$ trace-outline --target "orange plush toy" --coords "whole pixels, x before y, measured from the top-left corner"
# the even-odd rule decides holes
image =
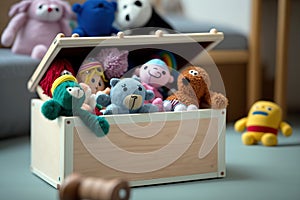
[[[195,66],[190,66],[183,70],[181,74],[179,75],[177,80],[178,90],[173,94],[168,97],[164,102],[164,107],[165,111],[178,111],[195,110],[201,108],[212,108],[219,109],[226,108],[228,104],[227,98],[223,95],[219,93],[213,92],[210,89],[210,79],[208,74],[203,68]]]

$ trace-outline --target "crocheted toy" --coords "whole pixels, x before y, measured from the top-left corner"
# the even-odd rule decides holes
[[[113,78],[121,78],[128,69],[128,53],[130,53],[126,50],[119,50],[116,48],[104,48],[106,49],[101,49],[101,50],[96,57],[102,65],[104,69],[104,71],[105,77],[109,80]]]
[[[73,30],[73,33],[77,33],[80,36],[108,36],[118,32],[118,30],[112,26],[115,18],[115,12],[117,8],[117,3],[112,1],[112,2],[105,0],[88,0],[82,4],[75,3],[72,7],[73,11],[77,14],[78,27]]]
[[[43,57],[51,43],[58,33],[63,33],[68,36],[71,35],[72,30],[69,25],[69,19],[73,16],[71,8],[67,2],[60,0],[24,0],[13,5],[10,10],[8,15],[12,18],[2,35],[1,42],[6,47],[12,46],[12,52],[19,54],[31,55],[32,58],[40,59]]]
[[[118,8],[116,18],[116,22],[121,28],[123,30],[138,28],[145,27],[157,27],[169,29],[173,29],[171,25],[162,18],[156,11],[151,4],[149,0],[121,0],[118,4]]]
[[[85,59],[79,69],[76,77],[78,81],[86,84],[90,86],[92,94],[96,94],[97,92],[102,91],[105,93],[109,92],[107,88],[106,90],[106,86],[105,82],[108,82],[104,74],[104,70],[102,64],[94,58],[90,57],[86,59]]]
[[[111,88],[112,86],[110,96],[102,94],[97,97],[97,103],[105,107],[107,107],[103,114],[105,115],[112,114],[118,114],[139,113],[144,113],[157,112],[158,108],[151,104],[144,104],[144,101],[152,99],[154,96],[153,92],[145,89],[139,80],[132,78],[128,78],[120,79],[114,78],[110,80]]]
[[[168,97],[164,102],[164,107],[165,111],[176,111],[195,110],[201,108],[208,107],[218,109],[226,108],[228,101],[226,97],[222,94],[210,91],[210,79],[208,74],[202,67],[191,66],[184,69],[178,77],[177,81],[178,91]]]
[[[151,90],[154,94],[154,99],[145,101],[145,103],[151,103],[154,105],[158,106],[159,110],[159,111],[163,111],[163,97],[159,90],[162,86],[164,86],[168,83],[172,83],[174,80],[173,76],[170,73],[169,68],[166,64],[165,62],[160,59],[152,59],[141,66],[138,71],[140,80],[145,88],[148,90]]]
[[[39,84],[43,90],[43,93],[50,97],[52,97],[51,88],[54,81],[59,77],[67,74],[75,76],[75,73],[72,65],[68,60],[64,59],[55,59],[51,64],[48,69],[46,73],[42,79],[41,80]]]
[[[278,142],[277,138],[278,130],[280,129],[283,135],[287,137],[292,135],[292,130],[291,126],[287,123],[282,121],[282,111],[280,107],[275,103],[268,101],[258,101],[253,104],[249,111],[248,116],[241,119],[237,121],[234,125],[235,130],[238,132],[243,132],[246,128],[246,132],[242,136],[242,142],[246,145],[251,145],[255,144],[259,142],[266,146],[276,146]]]
[[[49,120],[53,120],[61,116],[79,116],[82,121],[88,127],[99,137],[103,136],[107,134],[109,130],[109,125],[105,118],[94,115],[85,110],[81,109],[85,99],[85,94],[83,90],[77,82],[76,78],[71,75],[63,75],[55,80],[52,86],[51,91],[53,95],[52,99],[45,102],[42,106],[41,111],[44,116]]]

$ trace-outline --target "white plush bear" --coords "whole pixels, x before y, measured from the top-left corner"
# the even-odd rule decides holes
[[[58,33],[63,33],[68,36],[71,35],[71,28],[68,21],[73,15],[70,5],[66,2],[61,0],[24,0],[18,3],[17,3],[11,7],[9,14],[12,18],[2,35],[1,42],[6,47],[12,46],[12,52],[20,54],[25,54],[37,59],[41,59],[43,57],[51,43]]]

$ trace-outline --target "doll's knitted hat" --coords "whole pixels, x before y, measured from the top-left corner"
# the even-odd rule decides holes
[[[89,70],[89,69],[96,68],[101,68],[103,72],[103,67],[99,61],[93,59],[89,59],[85,61],[80,67],[78,71],[78,73]]]
[[[77,82],[77,79],[72,75],[63,75],[59,77],[53,82],[51,89],[51,94],[53,95],[55,89],[62,83],[68,81],[72,81]]]
[[[150,65],[148,64],[155,65],[156,65],[164,69],[168,70],[169,67],[167,66],[165,62],[160,59],[153,59],[144,64],[147,65],[147,64]]]

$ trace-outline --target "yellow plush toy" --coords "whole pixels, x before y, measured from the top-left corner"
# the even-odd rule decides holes
[[[276,146],[278,142],[277,139],[278,129],[280,129],[283,135],[287,137],[292,135],[292,130],[291,126],[287,123],[282,121],[282,112],[280,107],[275,103],[268,101],[259,101],[253,104],[248,114],[248,116],[239,120],[235,123],[234,127],[237,132],[242,132],[246,127],[246,132],[242,136],[242,142],[246,145],[252,145],[258,142],[262,142],[263,145],[268,146]]]

